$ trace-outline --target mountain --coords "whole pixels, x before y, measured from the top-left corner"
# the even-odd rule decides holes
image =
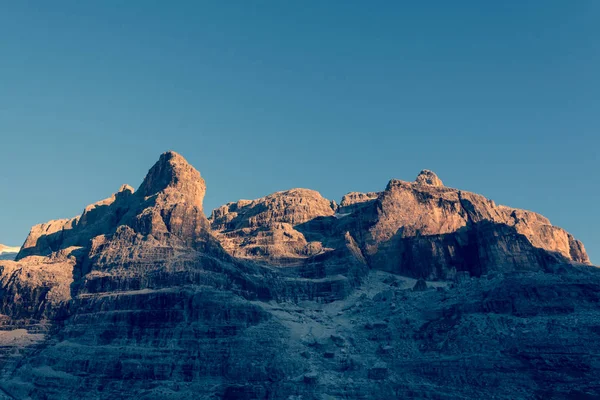
[[[305,189],[295,189],[277,193],[252,201],[243,200],[220,207],[211,214],[211,226],[225,249],[233,256],[279,265],[303,261],[344,246],[346,237],[352,237],[369,265],[378,269],[418,278],[435,279],[451,279],[459,272],[464,271],[475,277],[492,272],[505,272],[523,270],[541,271],[556,263],[565,262],[589,263],[589,259],[581,242],[562,229],[551,225],[548,219],[536,213],[497,205],[483,196],[443,186],[442,181],[431,171],[423,170],[413,183],[391,179],[384,191],[377,193],[350,193],[342,199],[340,205],[324,198],[317,192]]]
[[[19,247],[13,247],[0,244],[0,260],[14,260],[18,253],[20,249]]]
[[[206,188],[204,179],[181,155],[170,151],[160,156],[137,190],[125,184],[113,195],[85,208],[80,216],[33,226],[15,261],[0,261],[0,398],[64,399],[84,396],[91,399],[296,399],[485,398],[508,399],[559,398],[596,398],[600,396],[600,365],[595,354],[600,354],[600,271],[591,265],[581,242],[537,213],[500,206],[480,195],[446,187],[434,173],[424,169],[413,182],[392,179],[381,192],[347,194],[338,204],[309,189],[291,189],[253,200],[242,200],[219,207],[207,218],[202,207]]]

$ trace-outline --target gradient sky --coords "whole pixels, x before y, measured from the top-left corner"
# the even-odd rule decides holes
[[[257,197],[293,187],[309,187],[336,201],[346,192],[382,190],[390,178],[412,180],[423,167],[434,170],[447,185],[481,193],[501,204],[538,211],[583,240],[594,263],[600,263],[600,156],[600,4],[597,0],[559,1],[293,1],[60,1],[2,1],[0,16],[0,244],[21,245],[32,224],[79,214],[86,205],[109,195],[125,182],[136,187],[162,152],[171,149],[182,153],[207,180],[206,212],[228,201]]]

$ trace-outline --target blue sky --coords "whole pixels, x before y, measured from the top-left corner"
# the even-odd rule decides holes
[[[423,167],[436,171],[447,185],[481,193],[500,203],[539,212],[583,241],[595,263],[600,263],[599,160],[600,130],[600,3],[594,0],[564,1],[344,1],[205,1],[111,1],[4,2],[0,15],[0,187],[0,243],[21,244],[32,224],[79,214],[86,204],[108,196],[124,182],[136,187],[161,153],[169,149],[182,153],[207,180],[206,213],[218,205],[241,198],[254,198],[292,187],[308,187],[338,201],[345,192],[382,190],[390,178],[412,180]]]

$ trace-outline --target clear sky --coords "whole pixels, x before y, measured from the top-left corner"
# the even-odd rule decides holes
[[[124,182],[136,187],[161,153],[170,149],[180,152],[204,175],[208,188],[205,204],[207,213],[220,204],[295,187],[309,187],[336,201],[346,192],[382,190],[390,178],[412,180],[423,167],[434,170],[447,185],[484,194],[499,203],[540,212],[584,242],[594,262],[600,264],[600,129],[600,2],[596,0],[560,1],[298,1],[56,1],[2,1],[0,30],[0,243],[20,245],[32,224],[77,215],[88,204],[112,194]]]

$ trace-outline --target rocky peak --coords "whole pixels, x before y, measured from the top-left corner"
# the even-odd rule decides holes
[[[360,203],[362,203],[376,199],[380,193],[374,192],[369,192],[365,193],[357,192],[351,192],[345,195],[344,195],[340,203],[340,207],[346,207]]]
[[[569,264],[588,260],[581,242],[536,213],[500,206],[478,194],[443,187],[436,175],[425,170],[415,182],[394,180],[380,193],[350,193],[341,201],[341,211],[317,192],[298,188],[257,199],[232,202],[212,212],[212,230],[201,208],[205,185],[199,173],[175,153],[164,153],[136,192],[124,185],[115,195],[87,207],[80,217],[35,226],[21,252],[30,255],[17,262],[0,261],[0,398],[79,398],[85,389],[87,398],[304,398],[388,399],[393,398],[485,398],[491,391],[499,398],[591,398],[600,398],[600,367],[593,356],[600,348],[591,337],[599,332],[600,271]],[[511,366],[490,372],[490,364]]]
[[[287,223],[293,225],[297,225],[321,216],[331,216],[335,213],[332,202],[322,197],[320,193],[309,189],[296,188],[285,191],[277,192],[255,200],[241,200],[235,203],[230,203],[213,211],[211,219],[214,230],[227,230],[245,228],[253,228],[281,223]]]
[[[206,185],[204,180],[196,169],[188,163],[184,157],[173,151],[169,151],[162,154],[157,162],[151,167],[139,188],[132,196],[132,201],[127,212],[121,220],[119,224],[129,226],[135,232],[142,235],[151,235],[155,238],[162,241],[178,240],[180,246],[204,247],[210,242],[209,223],[203,211],[203,201],[206,190]]]
[[[134,188],[127,184],[123,184],[119,189],[116,195],[123,194],[127,195],[135,193],[134,192]]]
[[[419,174],[415,180],[415,183],[422,185],[428,185],[433,186],[440,187],[444,186],[441,180],[434,172],[426,169],[423,169]]]
[[[307,189],[297,188],[285,191],[277,192],[255,200],[241,200],[235,203],[229,203],[213,211],[211,218],[212,229],[223,246],[229,253],[238,257],[282,262],[282,259],[296,259],[310,257],[323,251],[321,243],[310,243],[296,227],[321,217],[333,217],[336,205],[330,201],[322,197],[319,192]]]
[[[94,237],[101,235],[112,235],[119,226],[126,225],[142,235],[156,235],[172,234],[188,245],[197,245],[198,241],[206,242],[208,233],[208,222],[203,213],[202,206],[206,188],[205,183],[199,173],[180,154],[170,151],[161,155],[144,179],[137,192],[129,185],[123,185],[110,197],[90,205],[86,207],[81,215],[71,219],[58,220],[34,226],[27,238],[17,258],[18,259],[32,255],[47,255],[72,246],[87,248]]]
[[[183,197],[186,201],[201,209],[206,189],[206,185],[204,180],[198,171],[188,163],[184,157],[173,151],[169,151],[162,154],[159,159],[149,171],[138,190],[138,195],[145,197],[149,197],[154,196],[160,193],[164,193],[167,199],[175,200]]]

